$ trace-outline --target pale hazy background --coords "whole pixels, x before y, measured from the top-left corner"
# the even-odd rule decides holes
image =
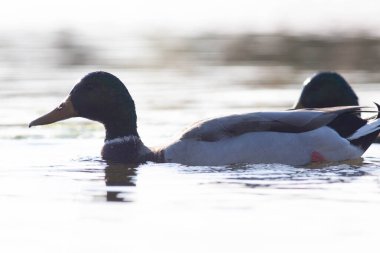
[[[274,1],[246,1],[242,0],[228,1],[205,0],[183,1],[166,0],[162,1],[79,1],[75,0],[57,1],[38,0],[34,1],[3,1],[0,13],[0,79],[20,78],[28,72],[27,77],[42,78],[51,75],[59,68],[58,74],[68,68],[86,72],[98,69],[108,70],[119,69],[123,71],[130,69],[158,69],[167,68],[185,71],[203,66],[233,66],[256,67],[249,76],[245,76],[244,82],[254,84],[300,84],[308,75],[321,70],[333,70],[341,72],[352,82],[371,83],[380,81],[377,70],[380,65],[380,16],[378,12],[380,3],[368,0],[356,1],[331,0],[309,1],[294,0]]]
[[[379,34],[380,17],[378,13],[380,2],[368,0],[356,1],[332,0],[285,0],[281,1],[271,0],[262,1],[248,0],[223,1],[211,0],[178,1],[174,0],[148,1],[131,1],[115,0],[101,1],[97,0],[91,1],[79,1],[75,0],[57,1],[40,0],[30,1],[14,0],[3,2],[0,12],[1,20],[0,27],[4,30],[33,30],[80,29],[89,30],[100,29],[104,30],[115,29],[120,29],[137,32],[154,31],[158,29],[173,31],[179,33],[214,31],[225,32],[264,32],[289,31],[299,33],[326,33],[339,31],[343,32],[362,31],[368,31],[374,34]]]

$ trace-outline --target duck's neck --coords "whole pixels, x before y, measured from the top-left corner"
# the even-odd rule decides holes
[[[148,161],[157,162],[164,162],[164,154],[162,150],[158,149],[150,149],[144,145],[139,136],[136,123],[137,119],[136,114],[134,110],[130,111],[125,110],[124,113],[120,113],[117,120],[114,119],[103,122],[106,131],[105,144],[102,151],[102,155],[106,160],[110,160],[134,163],[143,163]]]
[[[122,137],[129,136],[134,136],[139,137],[139,135],[137,131],[136,121],[126,120],[117,120],[119,121],[115,121],[104,123],[106,134],[105,140],[107,141]]]
[[[164,153],[162,149],[151,149],[145,146],[139,137],[134,135],[130,135],[108,140],[106,140],[102,150],[102,157],[107,160],[126,163],[135,164],[139,164],[144,163],[149,161],[156,162],[164,162]]]

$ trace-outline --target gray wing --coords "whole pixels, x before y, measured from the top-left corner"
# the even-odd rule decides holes
[[[189,128],[182,134],[181,139],[193,139],[205,141],[216,141],[221,139],[240,135],[245,133],[252,132],[268,131],[277,132],[297,133],[309,131],[319,128],[328,124],[341,114],[349,112],[358,112],[363,107],[355,106],[345,106],[343,107],[322,108],[314,109],[305,109],[277,112],[259,112],[221,117],[198,122]]]

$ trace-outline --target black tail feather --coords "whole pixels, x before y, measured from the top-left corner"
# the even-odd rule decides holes
[[[363,126],[367,123],[367,121],[359,117],[357,114],[353,113],[346,113],[339,116],[330,123],[329,122],[328,126],[334,129],[338,134],[344,138],[346,138],[352,135],[355,131]]]
[[[378,113],[377,114],[376,119],[380,118],[380,105],[378,103],[374,102],[375,106],[376,105]]]
[[[356,146],[360,148],[364,151],[366,151],[369,147],[375,140],[379,135],[380,131],[380,130],[378,130],[374,132],[367,135],[354,140],[351,140],[350,142],[351,144]]]

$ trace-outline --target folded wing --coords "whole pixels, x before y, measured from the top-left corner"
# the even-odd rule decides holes
[[[309,131],[319,128],[328,124],[341,115],[347,113],[359,112],[362,107],[356,106],[347,106],[341,107],[295,110],[279,112],[260,112],[237,115],[234,115],[211,119],[199,122],[193,125],[182,134],[181,139],[194,139],[204,141],[217,141],[224,138],[229,138],[251,132],[259,132],[263,131],[278,132],[297,133]]]

